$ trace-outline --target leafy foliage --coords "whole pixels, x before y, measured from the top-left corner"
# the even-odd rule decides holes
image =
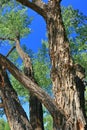
[[[10,0],[0,0],[0,7],[1,7],[8,3]]]
[[[29,93],[27,89],[21,84],[11,75],[10,77],[11,79],[10,78],[12,85],[16,91],[20,98],[22,104],[29,100]]]
[[[70,44],[71,54],[74,60],[74,62],[81,64],[85,69],[86,71],[86,77],[87,75],[87,28],[86,30],[87,26],[87,16],[86,16],[78,10],[74,10],[71,6],[66,7],[68,8],[62,7],[62,11],[63,19],[67,34],[67,36],[69,40]]]
[[[35,56],[33,60],[33,64],[34,76],[37,82],[41,87],[45,87],[46,88],[50,86],[51,85],[50,72],[51,65],[49,56],[48,52],[49,54],[48,49],[46,46],[47,42],[46,41],[42,41],[42,46],[38,51],[38,52]]]
[[[44,106],[43,105],[44,116],[43,114],[44,120],[43,119],[44,123],[44,126],[45,130],[52,130],[53,128],[53,120],[50,114]]]
[[[0,130],[4,130],[5,125],[5,121],[2,119],[0,119]]]
[[[6,121],[4,130],[10,130],[10,128],[8,122],[7,123]]]
[[[20,37],[23,37],[29,34],[30,31],[29,26],[30,22],[31,24],[31,19],[28,15],[27,13],[27,9],[25,8],[20,8],[20,7],[16,9],[13,8],[9,6],[9,7],[6,8],[1,11],[3,12],[0,12],[0,37],[9,38],[15,38],[17,34],[20,34]]]
[[[23,102],[29,101],[29,93],[25,87],[21,84],[11,75],[10,74],[10,78],[12,85],[20,97],[22,103],[25,103]],[[17,52],[16,51],[15,49],[10,55],[9,58],[22,72],[23,70],[23,64]],[[24,50],[25,51],[29,53],[31,50],[26,48],[26,47],[24,44],[22,47]]]
[[[28,35],[30,33],[30,29],[29,26],[31,22],[32,18],[31,19],[28,15],[27,8],[24,7],[13,1],[9,3],[7,7],[7,5],[3,7],[1,12],[0,13],[1,14],[0,17],[0,38],[5,38],[9,40],[8,44],[9,43],[13,43],[15,42],[11,42],[10,39],[14,39],[16,36],[17,35],[19,34],[20,35],[20,39],[21,38]],[[10,76],[12,84],[17,91],[20,97],[21,96],[26,97],[27,99],[27,95],[29,95],[25,88],[23,88],[23,86],[12,76]],[[17,52],[13,51],[13,52],[9,57],[10,60],[21,69],[23,68],[23,65],[19,65],[21,64],[21,61],[19,57]]]
[[[10,130],[10,128],[8,124],[9,123],[4,120],[5,119],[0,119],[0,130]]]
[[[51,114],[48,114],[44,116],[44,124],[45,130],[52,130],[53,128],[53,121],[51,116],[49,115]]]
[[[42,42],[42,46],[38,51],[38,53],[36,53],[32,52],[29,48],[28,50],[25,45],[22,46],[23,50],[31,57],[33,66],[34,74],[35,79],[36,81],[39,85],[40,86],[46,89],[46,92],[47,90],[50,94],[51,92],[51,86],[50,71],[50,61],[48,53],[48,48],[46,46],[47,42],[46,44],[46,41],[44,41]],[[12,75],[10,76],[11,82],[12,84],[15,89],[18,93],[18,95],[24,98],[22,101],[22,102],[24,101],[28,101],[29,99],[29,92],[15,79]],[[9,58],[10,58],[11,61],[15,64],[23,71],[23,65],[20,61],[20,59],[17,53],[15,52],[17,51],[13,51]]]
[[[85,16],[80,12],[78,11],[80,10],[74,10],[70,5],[68,8],[62,7],[62,11],[63,19],[65,26],[67,34],[68,40],[69,38],[70,48],[71,54],[75,63],[79,63],[80,65],[84,67],[86,72],[85,73],[86,77],[85,75],[85,80],[87,80],[87,28],[86,30],[87,26],[87,16]],[[86,112],[87,110],[87,89],[86,87],[85,96],[85,102]]]

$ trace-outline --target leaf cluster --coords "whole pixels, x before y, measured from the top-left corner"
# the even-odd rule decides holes
[[[29,34],[30,32],[29,26],[31,22],[31,18],[28,16],[27,9],[25,8],[21,9],[20,7],[18,10],[16,10],[13,8],[7,7],[7,11],[6,8],[3,12],[3,9],[0,15],[0,37],[9,38],[15,38],[17,34],[21,34],[20,35],[21,38]]]
[[[87,28],[86,30],[87,26],[87,16],[86,16],[78,10],[74,10],[71,6],[66,7],[68,8],[64,7],[62,7],[62,14],[65,27],[67,34],[68,40],[69,38],[70,48],[71,54],[74,60],[74,62],[81,64],[85,69],[86,71],[87,69]],[[86,74],[87,76],[87,71]]]
[[[38,51],[38,52],[35,56],[33,62],[34,77],[38,84],[42,87],[46,88],[50,86],[51,84],[50,72],[51,66],[49,55],[48,53],[49,53],[47,46],[47,42],[46,41],[42,41],[42,46]]]
[[[0,119],[0,130],[10,130],[10,128],[8,124],[9,123],[4,120],[5,119]]]
[[[71,53],[73,56],[79,54],[83,53],[83,51],[84,53],[86,49],[87,51],[87,37],[86,33],[87,35],[87,29],[86,31],[87,25],[87,16],[86,16],[78,10],[74,10],[71,6],[66,7],[68,8],[62,7],[62,14],[65,27],[67,34],[67,36],[69,40],[71,49]]]

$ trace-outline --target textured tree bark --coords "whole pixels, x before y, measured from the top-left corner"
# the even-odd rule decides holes
[[[11,130],[33,130],[30,124],[26,114],[22,107],[21,106],[17,96],[17,94],[13,88],[10,82],[7,74],[6,71],[5,71],[0,67],[1,74],[4,80],[4,86],[0,85],[0,95],[3,101],[3,102],[5,113],[7,117]]]
[[[30,94],[30,123],[31,123],[34,130],[44,130],[43,117],[43,112],[42,105],[38,99],[37,97],[32,94]]]
[[[61,13],[60,4],[58,0],[54,0],[56,1],[49,1],[47,11],[47,20],[46,18],[48,33],[49,43],[51,62],[52,60],[52,65],[51,76],[53,84],[53,90],[56,104],[67,113],[68,116],[69,114],[69,120],[68,118],[67,123],[60,115],[60,122],[61,130],[84,130],[85,128],[85,120],[84,116],[80,102],[81,99],[79,98],[80,92],[78,88],[77,90],[77,85],[75,81],[76,77],[76,71],[75,71],[73,62],[71,58],[70,53],[69,43],[67,39],[64,26],[62,20]],[[57,129],[56,125],[54,125],[54,129]],[[71,122],[71,124],[68,124],[68,122]]]
[[[56,121],[57,127],[58,125],[57,130],[60,126],[59,119],[60,116],[65,118],[66,121],[68,117],[67,117],[68,115],[63,111],[65,110],[61,109],[58,105],[57,107],[53,99],[41,88],[34,82],[29,78],[23,74],[20,70],[18,70],[16,66],[15,67],[13,63],[12,63],[2,55],[0,53],[0,62],[1,60],[0,64],[2,65],[7,69],[8,69],[11,74],[21,83],[32,93],[39,99],[48,110],[52,116],[54,120],[55,123]]]
[[[36,96],[34,96],[31,92],[30,94],[30,98],[29,103],[30,101],[29,105],[30,103],[30,123],[32,126],[33,130],[44,130],[43,119],[43,115],[42,104],[41,103]],[[24,63],[24,72],[27,77],[31,78],[31,80],[34,80],[33,72],[31,60],[29,56],[30,55],[28,55],[24,52],[20,46],[20,42],[19,39],[16,39],[16,49],[19,55],[22,59]]]
[[[80,89],[76,89],[78,88],[77,85],[76,77],[77,77],[73,62],[71,58],[70,53],[69,43],[67,39],[64,26],[62,21],[60,5],[61,0],[49,0],[48,3],[43,6],[43,8],[40,7],[38,3],[37,5],[37,9],[35,8],[36,6],[33,7],[33,3],[26,0],[27,2],[23,4],[23,0],[16,0],[18,1],[24,5],[30,8],[31,8],[45,18],[47,24],[48,34],[49,45],[51,61],[52,61],[52,65],[51,76],[53,84],[53,89],[55,100],[57,106],[60,106],[61,109],[64,109],[65,113],[69,116],[67,121],[64,120],[63,117],[60,116],[59,122],[60,124],[60,129],[63,130],[82,130],[86,129],[85,126],[86,124],[84,116],[80,102],[81,98]],[[55,126],[54,124],[55,128],[53,129],[58,129],[58,124],[56,127],[56,124],[58,123],[54,122]],[[71,124],[69,123],[70,121],[71,123]],[[41,12],[42,10],[42,14]]]

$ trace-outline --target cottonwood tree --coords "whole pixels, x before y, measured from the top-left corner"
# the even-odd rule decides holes
[[[24,0],[26,1],[21,0],[17,0],[27,7],[31,8],[38,13],[45,19],[47,26],[48,32],[49,46],[50,54],[52,65],[51,75],[53,86],[53,90],[55,98],[55,101],[50,98],[52,97],[50,97],[29,78],[27,77],[18,70],[11,62],[7,60],[4,56],[0,55],[1,65],[4,65],[15,77],[16,78],[28,89],[36,96],[37,96],[40,101],[44,104],[51,114],[53,118],[54,124],[54,128],[52,129],[73,130],[79,130],[83,129],[84,130],[86,124],[83,112],[81,107],[79,93],[80,93],[78,88],[77,86],[76,79],[77,75],[80,80],[81,80],[79,76],[76,72],[74,63],[73,62],[70,55],[70,51],[68,39],[67,39],[64,26],[62,21],[60,3],[62,1],[58,0],[50,0],[46,5],[43,1],[39,0],[33,1]]]
[[[53,84],[53,90],[55,98],[56,105],[58,106],[66,112],[69,116],[69,120],[71,120],[71,124],[68,125],[66,121],[64,121],[64,119],[60,117],[60,120],[61,118],[62,122],[60,122],[60,129],[62,126],[62,129],[80,129],[85,128],[85,121],[83,113],[81,108],[80,103],[79,93],[80,93],[77,89],[75,78],[76,78],[76,73],[73,61],[72,60],[70,55],[70,51],[69,42],[67,38],[61,15],[61,9],[60,4],[61,0],[52,0],[48,1],[48,4],[45,4],[42,0],[30,1],[26,0],[25,2],[22,0],[16,0],[18,1],[24,5],[30,8],[31,8],[42,16],[45,20],[47,25],[48,33],[49,46],[50,54],[52,65],[51,76]],[[54,121],[54,126],[57,130],[58,129],[56,124]]]

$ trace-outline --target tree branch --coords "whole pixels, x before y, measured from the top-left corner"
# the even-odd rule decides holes
[[[58,120],[58,117],[61,116],[65,117],[67,120],[68,115],[66,115],[66,114],[60,107],[56,106],[56,105],[53,99],[51,99],[51,97],[41,88],[29,78],[22,73],[23,72],[19,71],[17,67],[6,58],[4,58],[6,57],[0,54],[0,64],[6,68],[7,69],[8,69],[11,74],[21,83],[31,92],[41,101],[51,114],[52,116],[55,120],[55,121]]]
[[[0,108],[4,108],[4,104],[2,103],[0,103]]]
[[[32,2],[31,2],[27,0],[15,0],[21,3],[23,5],[30,8],[45,18],[46,18],[46,14],[45,9],[46,5],[43,1],[42,3],[42,0],[32,0]]]
[[[0,37],[0,40],[4,40],[2,41],[7,40],[14,41],[16,40],[12,38],[8,38]]]
[[[16,47],[17,46],[13,46],[10,50],[6,56],[7,58],[11,53]]]
[[[1,94],[1,89],[0,92],[0,108],[4,108],[3,99],[2,101]]]
[[[2,101],[4,105],[4,111],[8,120],[11,130],[20,130],[18,129],[22,130],[29,129],[29,130],[33,130],[31,125],[27,117],[26,113],[22,107],[18,98],[18,96],[16,92],[11,84],[7,73],[5,69],[4,71],[4,67],[3,69],[1,65],[0,67],[0,70],[3,77],[4,77],[4,81],[5,83],[3,89],[1,86],[0,94]],[[24,127],[24,128],[21,127],[25,126]]]

